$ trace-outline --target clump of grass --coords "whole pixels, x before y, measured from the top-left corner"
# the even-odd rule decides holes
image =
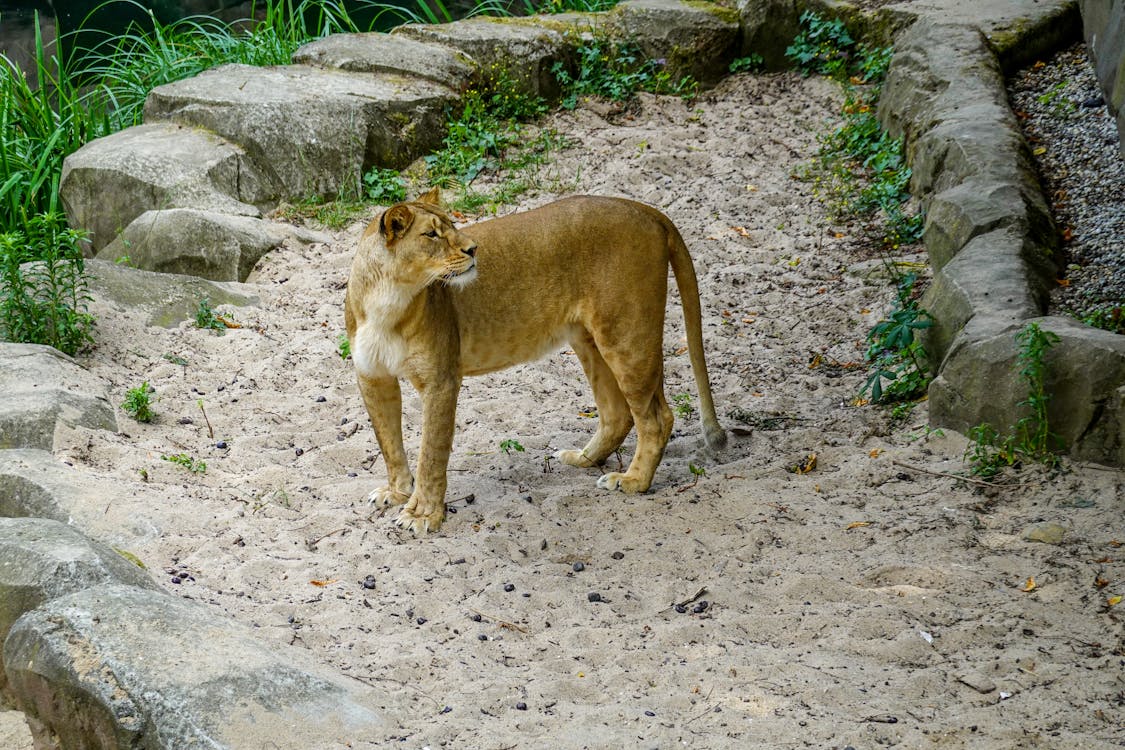
[[[1047,412],[1050,396],[1046,389],[1046,369],[1045,357],[1048,350],[1060,341],[1058,334],[1042,329],[1036,322],[1030,322],[1015,335],[1019,347],[1017,362],[1020,376],[1027,388],[1027,398],[1018,404],[1027,408],[1029,413],[1022,417],[1006,435],[1002,435],[993,427],[987,423],[971,428],[969,436],[971,441],[965,453],[972,475],[984,477],[995,476],[1006,467],[1014,466],[1027,459],[1054,468],[1060,460],[1056,452],[1060,442],[1058,436],[1050,431]]]
[[[154,391],[146,380],[140,386],[128,390],[124,400],[121,405],[123,411],[137,421],[147,423],[152,421],[155,416],[151,408],[151,395]]]
[[[15,342],[46,344],[72,356],[92,341],[93,318],[86,310],[90,300],[80,244],[85,238],[84,233],[68,228],[61,213],[35,215],[29,218],[23,229],[0,233],[0,337]]]

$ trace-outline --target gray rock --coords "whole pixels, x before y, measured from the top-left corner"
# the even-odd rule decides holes
[[[393,29],[392,34],[456,49],[476,62],[481,80],[489,81],[499,69],[509,76],[518,91],[551,99],[558,98],[559,86],[552,69],[555,64],[568,62],[569,45],[563,32],[549,27],[534,19],[496,19],[484,17],[476,17],[445,24],[407,24]]]
[[[793,66],[784,53],[800,30],[799,19],[801,11],[797,6],[797,0],[738,0],[737,7],[739,12],[742,35],[740,55],[747,56],[754,53],[760,55],[767,70],[783,70]]]
[[[17,518],[29,517],[50,519],[76,525],[92,537],[111,546],[126,549],[159,535],[159,529],[148,519],[119,510],[114,499],[123,493],[150,495],[154,505],[165,501],[145,485],[123,483],[112,478],[102,478],[71,468],[46,451],[27,449],[0,450],[0,517]]]
[[[1096,73],[1110,111],[1116,115],[1118,132],[1124,135],[1118,143],[1125,159],[1125,0],[1079,0],[1088,51],[1094,63]]]
[[[729,64],[739,53],[742,46],[738,12],[716,4],[689,3],[678,0],[623,0],[608,14],[608,21],[621,37],[635,41],[649,58],[665,60],[673,81],[687,74],[704,84],[713,84],[727,74]]]
[[[372,167],[401,168],[440,145],[445,132],[445,108],[457,101],[454,91],[430,81],[390,74],[360,74],[300,65],[264,68],[234,64],[205,71],[196,77],[160,86],[151,91],[145,105],[145,121],[173,121],[205,128],[240,146],[279,188],[282,198],[298,199],[316,196],[358,195],[362,175]]]
[[[238,147],[202,130],[167,123],[132,127],[90,142],[65,158],[60,185],[60,195],[71,224],[90,232],[92,252],[96,252],[108,244],[139,215],[147,210],[186,207],[253,216],[260,215],[259,208],[269,204],[277,192]]]
[[[0,518],[0,644],[6,638],[13,623],[23,614],[52,599],[103,583],[119,583],[159,591],[158,587],[145,571],[110,548],[89,539],[73,527],[53,520],[33,518]],[[5,684],[4,674],[0,669],[0,693],[4,692]]]
[[[246,216],[237,216],[193,209],[150,210],[137,218],[112,242],[100,251],[96,258],[114,262],[126,257],[128,266],[145,270],[193,276],[216,281],[244,281],[260,258],[288,240],[311,242],[329,242],[330,236],[287,225]]]
[[[119,309],[146,316],[146,324],[169,328],[177,326],[181,321],[194,319],[201,300],[208,299],[212,307],[223,305],[245,306],[258,304],[258,299],[251,288],[228,282],[214,282],[194,277],[141,270],[123,265],[97,259],[86,262],[90,291],[97,305],[110,305]]]
[[[302,653],[253,640],[244,626],[219,616],[202,604],[127,586],[102,585],[53,600],[21,617],[12,627],[2,653],[15,706],[39,722],[43,733],[53,735],[59,747],[108,748],[141,747],[153,750],[187,750],[221,748],[342,748],[357,737],[383,738],[384,722],[374,709],[374,693],[310,663]]]
[[[1067,528],[1058,523],[1050,522],[1041,522],[1026,527],[1020,537],[1026,541],[1037,542],[1052,545],[1056,545],[1061,544],[1065,537],[1067,532]]]
[[[57,424],[118,431],[114,411],[107,398],[107,389],[100,379],[84,370],[75,360],[51,347],[40,345],[2,343],[0,347],[0,392],[5,396],[0,401],[0,449],[23,448],[53,449],[55,428]]]
[[[466,54],[442,45],[421,42],[404,35],[372,32],[363,33],[333,34],[300,47],[292,57],[292,63],[331,68],[360,73],[387,73],[424,78],[435,82],[455,91],[464,91],[476,77],[476,63]]]

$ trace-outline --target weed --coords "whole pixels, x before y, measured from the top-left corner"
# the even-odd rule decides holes
[[[986,477],[996,476],[1004,467],[1013,466],[1026,459],[1054,467],[1058,465],[1059,457],[1054,451],[1059,439],[1049,429],[1047,410],[1050,396],[1045,389],[1046,370],[1045,359],[1046,352],[1059,341],[1059,337],[1052,332],[1041,329],[1037,323],[1028,324],[1015,335],[1019,347],[1017,362],[1020,375],[1027,387],[1027,398],[1018,404],[1028,408],[1030,413],[1021,418],[1005,436],[987,423],[971,428],[969,435],[971,441],[965,453],[972,475]]]
[[[65,218],[61,213],[39,214],[27,220],[24,229],[0,233],[0,337],[15,342],[45,344],[71,355],[92,341],[93,317],[85,311],[90,300],[85,273],[84,259],[79,244],[86,238],[84,233],[67,228]]]
[[[525,450],[524,446],[514,439],[506,439],[500,442],[500,447],[505,453],[510,455],[511,451],[524,452]]]
[[[1125,305],[1118,305],[1092,309],[1079,316],[1083,323],[1090,326],[1120,334],[1125,334]]]
[[[897,306],[888,317],[877,324],[868,332],[866,359],[872,366],[872,370],[860,394],[870,390],[872,401],[907,401],[925,393],[930,381],[925,350],[915,333],[932,325],[929,313],[918,306],[913,294],[917,278],[915,273],[907,273],[900,278],[897,285]],[[883,380],[889,381],[884,389]]]
[[[764,60],[761,55],[753,53],[748,56],[736,59],[729,64],[729,72],[733,73],[746,72],[761,72],[764,68]]]
[[[337,338],[337,351],[342,360],[347,360],[351,355],[350,341],[345,333],[340,333]]]
[[[686,419],[693,413],[694,409],[691,402],[691,396],[687,393],[673,394],[672,400],[673,402],[673,410],[676,415],[682,419]]]
[[[1065,95],[1066,88],[1070,85],[1070,81],[1060,81],[1045,92],[1037,97],[1039,103],[1050,107],[1051,113],[1058,118],[1065,119],[1072,115],[1077,109],[1076,104]]]
[[[642,90],[660,94],[671,94],[693,99],[698,89],[698,83],[688,75],[675,81],[667,68],[665,60],[645,57],[639,46],[633,42],[614,39],[600,32],[583,39],[576,49],[577,71],[573,74],[561,63],[557,63],[551,68],[564,93],[561,104],[565,109],[574,109],[582,96],[593,96],[616,101],[627,101],[638,91]]]
[[[799,70],[808,75],[813,73],[827,75],[841,79],[846,78],[855,42],[841,19],[826,19],[810,11],[806,11],[800,17],[801,30],[786,51],[786,55],[795,62]]]
[[[203,298],[199,303],[195,318],[195,324],[197,328],[217,331],[221,335],[225,332],[227,327],[222,317],[215,313],[211,306],[208,298]]]
[[[188,469],[191,473],[201,474],[205,473],[207,467],[205,462],[183,453],[179,454],[164,454],[160,456],[162,460],[170,462]]]
[[[128,390],[124,400],[121,405],[122,410],[137,421],[146,423],[151,422],[154,416],[151,407],[151,395],[154,391],[147,381],[139,386]]]
[[[380,169],[376,168],[369,171],[363,178],[365,197],[369,200],[381,205],[387,205],[406,200],[406,183],[398,170],[390,169]]]

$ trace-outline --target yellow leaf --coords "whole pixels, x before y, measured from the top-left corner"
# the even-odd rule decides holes
[[[1024,592],[1029,592],[1033,591],[1038,588],[1038,586],[1034,578],[1035,577],[1029,577],[1025,583],[1025,584],[1019,589]]]
[[[878,448],[872,449],[869,453],[870,458],[877,458],[884,450]]]
[[[751,238],[751,233],[745,227],[739,226],[732,226],[731,229],[742,237],[745,238]]]
[[[338,581],[340,579],[333,579],[317,580],[315,579],[310,581],[310,584],[320,587],[325,587]]]
[[[757,186],[749,184],[747,185],[746,186],[746,190],[751,192],[755,192],[758,190]]]
[[[1112,607],[1118,605],[1122,600],[1122,596],[1117,595],[1107,598],[1107,606]]]
[[[854,522],[849,524],[846,528],[846,530],[851,530],[851,529],[867,527],[873,524],[871,522],[861,521],[863,522]]]
[[[1044,147],[1036,147],[1033,152],[1034,155],[1039,156],[1045,154],[1048,150]]]

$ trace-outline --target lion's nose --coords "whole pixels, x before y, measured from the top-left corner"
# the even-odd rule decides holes
[[[475,254],[477,247],[475,244],[463,249],[463,252],[470,257],[475,257]]]

